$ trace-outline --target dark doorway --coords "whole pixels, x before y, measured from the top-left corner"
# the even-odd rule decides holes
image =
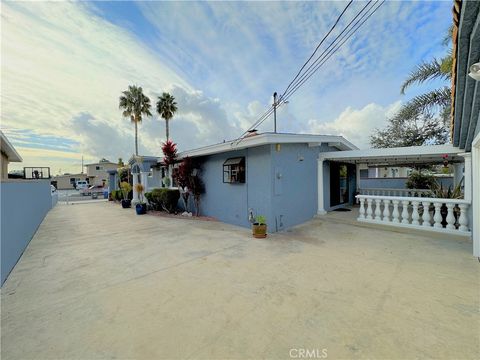
[[[348,168],[347,164],[336,162],[330,162],[330,206],[334,206],[344,204],[349,202],[349,189],[348,172]]]

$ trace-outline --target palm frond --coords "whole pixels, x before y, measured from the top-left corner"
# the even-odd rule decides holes
[[[401,87],[401,93],[404,94],[406,89],[415,83],[419,84],[424,82],[428,80],[432,80],[436,78],[441,78],[446,80],[450,78],[450,73],[444,73],[441,67],[441,63],[436,60],[438,59],[434,59],[430,62],[424,62],[419,65],[410,73],[408,77],[403,83]]]
[[[412,119],[420,115],[428,115],[438,110],[443,113],[445,108],[451,106],[451,89],[446,86],[441,88],[433,90],[427,93],[419,95],[413,98],[401,107],[400,111],[396,114],[394,118],[399,119]]]

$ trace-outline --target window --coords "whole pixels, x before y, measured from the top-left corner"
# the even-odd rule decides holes
[[[223,165],[223,183],[245,183],[245,157],[239,157],[237,158],[230,158],[225,161]]]
[[[96,170],[98,171],[103,170],[103,167],[101,166],[96,166]]]

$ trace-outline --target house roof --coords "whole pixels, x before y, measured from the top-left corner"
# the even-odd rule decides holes
[[[459,156],[460,151],[450,144],[445,145],[417,146],[407,147],[385,148],[380,148],[361,150],[334,152],[326,152],[320,153],[319,159],[324,160],[330,160],[351,163],[357,163],[373,165],[410,165],[416,163],[428,164],[443,163],[443,155],[448,155],[448,161],[452,163],[464,161],[460,154]]]
[[[453,10],[453,36],[452,40],[453,44],[452,60],[452,134],[452,143],[456,146],[467,151],[471,151],[471,144],[474,138],[480,131],[480,82],[475,80],[468,75],[470,66],[480,61],[480,1],[467,1],[455,0]]]
[[[22,158],[13,146],[9,141],[2,131],[0,131],[1,146],[1,150],[7,157],[9,162],[22,162],[23,160]]]
[[[100,160],[99,162],[95,163],[86,164],[83,166],[99,165],[110,164],[114,165],[118,165],[118,164],[105,159]]]
[[[188,156],[193,157],[210,155],[242,149],[271,144],[284,143],[304,143],[310,146],[319,146],[323,144],[327,144],[336,148],[339,150],[347,150],[358,149],[357,147],[341,136],[325,135],[303,134],[277,133],[263,133],[251,136],[236,140],[220,143],[185,151],[179,153],[177,157],[182,158]]]

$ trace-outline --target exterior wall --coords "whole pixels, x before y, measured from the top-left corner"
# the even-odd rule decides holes
[[[1,156],[1,170],[0,179],[7,179],[8,177],[8,165],[9,163],[8,158],[2,151]]]
[[[223,222],[246,227],[250,226],[248,209],[251,208],[255,215],[262,215],[266,216],[269,228],[273,225],[272,218],[270,195],[271,171],[270,146],[262,146],[261,147],[251,148],[208,156],[199,159],[202,164],[202,179],[205,184],[205,193],[202,197],[200,207],[201,214],[212,216]],[[228,158],[245,156],[246,164],[246,182],[237,184],[223,183],[223,164]]]
[[[2,285],[5,280],[19,259],[35,233],[45,216],[52,206],[52,199],[50,187],[50,182],[46,180],[20,180],[16,181],[6,181],[2,182],[0,191],[1,195],[1,281]]]
[[[93,184],[92,179],[88,176],[85,174],[72,174],[68,175],[63,175],[55,176],[52,180],[57,182],[57,189],[59,190],[63,190],[74,189],[74,185],[70,183],[70,178],[74,178],[77,180],[86,180],[88,177],[90,185],[91,184]]]
[[[317,172],[318,156],[321,151],[334,151],[335,149],[325,145],[321,147],[310,147],[306,144],[281,144],[280,149],[273,145],[267,145],[223,153],[200,158],[202,165],[202,178],[205,184],[206,191],[201,200],[201,214],[214,217],[224,222],[246,227],[250,227],[249,214],[250,209],[254,215],[264,215],[267,219],[268,231],[273,232],[282,230],[301,223],[310,219],[316,215],[318,206],[317,197]],[[242,184],[223,184],[223,164],[227,158],[245,156],[246,166],[246,182]],[[325,177],[324,193],[329,205],[329,181],[328,162],[325,162]],[[353,172],[353,182],[355,177]]]
[[[93,181],[90,183],[93,185],[102,185],[105,181],[105,184],[108,184],[109,177],[108,170],[115,170],[118,168],[118,164],[112,163],[99,163],[95,164],[90,164],[85,166],[87,170],[87,175],[90,176],[95,177]],[[96,170],[97,166],[101,167],[101,170]]]
[[[279,152],[274,145],[271,150],[272,158],[272,172],[273,184],[272,191],[273,226],[272,230],[282,230],[309,220],[316,215],[318,206],[317,187],[317,176],[318,156],[320,152],[335,150],[325,145],[318,147],[309,147],[308,144],[281,144]],[[325,182],[326,178],[324,171],[324,200],[327,196],[329,205],[329,177],[327,182]]]

